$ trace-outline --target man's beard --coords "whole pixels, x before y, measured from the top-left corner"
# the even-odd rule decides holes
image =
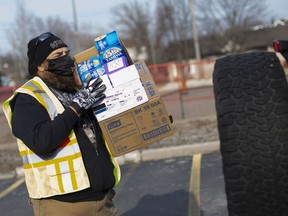
[[[77,86],[74,76],[62,76],[52,73],[48,71],[44,71],[46,72],[41,77],[44,82],[49,86],[58,90],[65,91],[74,91]]]

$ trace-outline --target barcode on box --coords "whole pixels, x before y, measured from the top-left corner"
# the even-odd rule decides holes
[[[171,130],[170,126],[169,125],[165,125],[163,126],[158,128],[143,134],[142,135],[142,136],[144,140],[144,141],[154,138],[167,132]]]

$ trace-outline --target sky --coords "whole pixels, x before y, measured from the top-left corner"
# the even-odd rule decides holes
[[[32,13],[36,16],[41,18],[45,20],[47,18],[56,16],[62,19],[67,21],[69,23],[73,24],[73,19],[72,0],[10,0],[0,0],[0,47],[0,54],[5,53],[11,50],[10,46],[7,39],[7,29],[15,22],[16,8],[16,1],[24,2],[26,11]],[[137,1],[142,2],[144,0],[74,0],[76,5],[77,21],[79,29],[81,30],[81,23],[91,23],[91,28],[97,28],[97,26],[102,26],[113,25],[113,15],[110,10],[120,4]],[[284,18],[288,20],[288,0],[267,0],[268,7],[275,15],[274,19]],[[151,0],[149,2],[155,2],[158,0]],[[205,0],[201,0],[201,2],[205,3]],[[176,2],[182,0],[174,0]]]

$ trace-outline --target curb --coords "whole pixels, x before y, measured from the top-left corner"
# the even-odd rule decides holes
[[[220,147],[220,145],[219,141],[215,141],[211,142],[202,143],[194,144],[189,144],[164,148],[157,148],[153,149],[141,150],[134,151],[122,156],[115,158],[119,165],[123,165],[129,163],[136,163],[148,161],[165,159],[177,157],[190,156],[197,153],[206,154],[214,152],[219,151]]]
[[[14,178],[18,178],[24,176],[24,172],[23,167],[16,167],[14,171],[4,172],[6,173],[0,173],[0,180],[5,180]]]
[[[0,180],[2,180],[11,179],[16,177],[16,171],[9,171],[11,172],[0,173]]]
[[[5,150],[18,150],[17,144],[16,141],[14,142],[7,143],[3,144],[0,144],[0,151]]]
[[[210,142],[193,144],[188,144],[176,146],[173,146],[165,148],[158,148],[142,150],[137,150],[115,158],[115,159],[120,166],[131,163],[138,163],[148,161],[158,160],[178,157],[191,156],[198,153],[206,154],[219,151],[220,147],[219,141],[214,141]],[[0,173],[0,180],[2,180],[21,177],[25,175],[22,167],[18,167],[13,171],[4,173]]]

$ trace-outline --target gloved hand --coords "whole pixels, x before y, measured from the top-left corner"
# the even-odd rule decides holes
[[[106,90],[106,85],[102,84],[102,80],[99,76],[97,79],[92,80],[91,81],[92,77],[89,73],[85,79],[81,88],[75,94],[72,99],[73,102],[77,104],[80,108],[84,108],[86,110],[93,106],[99,105],[103,100],[105,97],[104,91]]]

